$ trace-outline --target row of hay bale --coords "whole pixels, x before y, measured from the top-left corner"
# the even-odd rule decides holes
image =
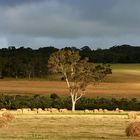
[[[19,109],[15,110],[17,111],[17,113],[21,114],[25,114],[31,112],[29,113],[33,112],[38,114],[39,113],[52,113],[50,112],[55,113],[64,112],[68,112],[68,110],[67,109],[63,109],[51,108],[45,108],[44,110],[41,108],[36,109],[38,108],[29,109],[31,108],[21,108],[23,109]]]
[[[97,113],[104,113],[109,112],[109,110],[105,109],[103,109],[99,108],[101,109],[97,109],[91,110],[85,109],[84,112],[88,113],[92,112]],[[114,110],[110,111],[115,113],[115,112],[118,113],[116,112],[120,113],[123,113],[125,111],[123,110],[118,109],[120,108],[116,108],[116,110]]]

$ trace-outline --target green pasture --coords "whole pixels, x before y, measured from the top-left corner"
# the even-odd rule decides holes
[[[140,70],[140,64],[110,64],[113,71],[114,70]]]

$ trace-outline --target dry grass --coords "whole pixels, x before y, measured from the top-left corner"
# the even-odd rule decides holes
[[[0,129],[0,140],[102,140],[100,139],[109,140],[138,140],[137,138],[133,139],[134,138],[128,138],[125,133],[125,129],[129,123],[129,120],[127,119],[127,115],[17,115],[15,120],[11,123],[9,124],[8,128],[4,128]],[[136,120],[139,121],[139,119]]]
[[[26,81],[0,81],[0,89],[1,93],[5,93],[24,94],[42,94],[47,95],[52,93],[56,93],[62,95],[68,95],[68,91],[65,82],[46,81],[28,81],[24,80]],[[133,98],[133,97],[140,98],[140,83],[100,83],[99,85],[93,86],[89,86],[87,90],[87,96],[97,97],[120,97],[124,98],[128,97]]]
[[[87,90],[87,96],[97,97],[111,97],[132,98],[139,98],[140,100],[140,66],[139,64],[135,65],[130,65],[126,64],[128,65],[113,65],[113,74],[108,76],[104,82],[96,85],[94,86],[89,86]],[[0,92],[2,93],[27,94],[43,94],[47,95],[52,93],[56,93],[62,95],[68,95],[68,92],[67,87],[65,82],[59,81],[44,81],[46,80],[41,81],[41,80],[36,81],[30,80],[32,81],[24,80],[19,80],[15,81],[7,80],[9,81],[4,80],[0,80]]]

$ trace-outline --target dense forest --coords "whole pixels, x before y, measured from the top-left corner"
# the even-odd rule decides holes
[[[38,77],[42,77],[48,74],[47,64],[49,58],[52,53],[57,51],[60,49],[50,46],[37,49],[28,48],[24,47],[17,48],[14,46],[9,46],[8,48],[4,48],[0,49],[0,78],[7,77],[12,77],[19,78],[17,77],[25,78]],[[79,49],[75,47],[68,47],[62,48],[66,50],[68,49],[72,49],[76,51],[79,51],[81,58],[82,59],[86,57],[88,57],[90,62],[99,63],[140,63],[140,47],[136,46],[124,45],[120,45],[122,46],[114,46],[108,49],[100,49],[92,50],[89,46],[85,46],[80,49]]]

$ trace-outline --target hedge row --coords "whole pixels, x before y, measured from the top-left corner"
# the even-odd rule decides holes
[[[49,96],[43,96],[39,95],[29,96],[25,96],[15,95],[17,96],[0,95],[0,108],[14,109],[23,108],[43,108],[41,109],[48,108],[59,108],[57,109],[64,108],[71,109],[71,98],[69,97],[60,97],[56,94],[52,94]],[[97,109],[101,108],[104,109],[113,110],[117,108],[125,110],[136,110],[136,111],[140,110],[140,101],[139,101],[135,98],[129,100],[125,98],[119,99],[111,98],[113,99],[101,98],[93,98],[83,97],[77,102],[76,107],[77,110],[92,109]]]

